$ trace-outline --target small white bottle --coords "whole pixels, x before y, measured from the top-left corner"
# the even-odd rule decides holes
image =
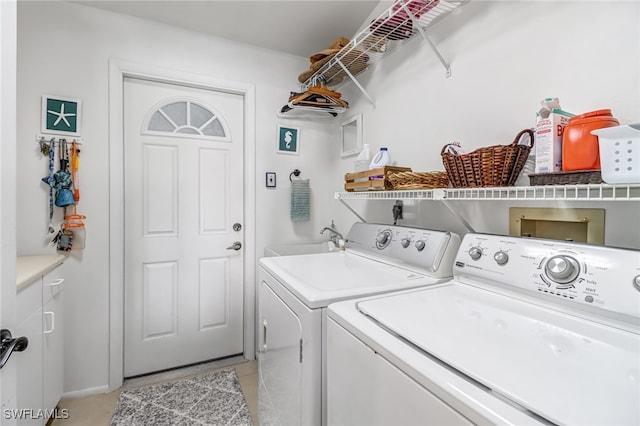
[[[390,158],[387,147],[381,147],[379,152],[374,156],[369,165],[369,169],[373,169],[381,167],[390,164]]]
[[[367,171],[370,163],[370,144],[363,144],[363,149],[359,154],[355,162],[354,172]],[[362,178],[355,179],[355,182],[367,181],[369,179],[366,177]]]
[[[355,164],[354,171],[356,172],[366,170],[368,169],[370,162],[370,144],[363,144],[363,148],[356,159]]]

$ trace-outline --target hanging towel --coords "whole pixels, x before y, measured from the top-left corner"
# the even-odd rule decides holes
[[[291,220],[294,222],[308,221],[310,218],[310,183],[309,178],[305,180],[293,180],[291,188],[291,207],[290,212]]]

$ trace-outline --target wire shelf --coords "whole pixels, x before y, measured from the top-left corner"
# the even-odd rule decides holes
[[[480,201],[500,200],[563,201],[640,201],[640,184],[619,185],[599,184],[587,184],[583,185],[562,185],[484,188],[449,188],[426,190],[389,191],[336,192],[333,198],[343,200],[392,200],[396,199],[419,200],[457,200]]]
[[[329,86],[335,86],[341,84],[346,78],[355,81],[354,77],[376,64],[389,55],[399,47],[421,34],[426,37],[424,31],[470,0],[441,0],[432,8],[416,17],[410,7],[411,0],[397,0],[377,18],[366,24],[364,29],[359,32],[354,38],[320,69],[306,80],[301,87],[303,91],[313,86],[323,83]],[[448,71],[448,65],[432,45],[438,57]]]

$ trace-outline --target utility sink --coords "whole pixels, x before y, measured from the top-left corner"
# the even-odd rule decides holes
[[[327,253],[339,251],[338,247],[336,247],[334,243],[330,241],[319,243],[297,244],[269,247],[265,248],[264,253],[265,257],[274,256],[302,255],[306,254]]]

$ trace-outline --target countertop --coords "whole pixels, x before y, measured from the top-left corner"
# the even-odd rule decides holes
[[[45,274],[64,262],[65,256],[61,254],[55,254],[51,255],[19,256],[17,258],[16,269],[17,291],[19,291],[26,287],[36,279]]]

